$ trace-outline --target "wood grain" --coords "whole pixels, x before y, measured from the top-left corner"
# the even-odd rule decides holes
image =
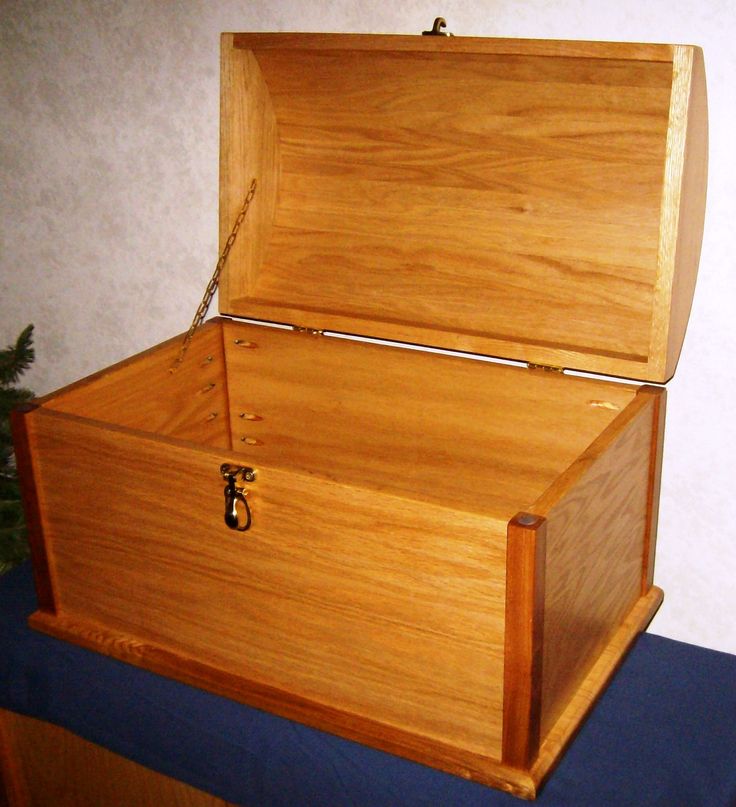
[[[220,178],[219,189],[219,235],[220,251],[224,248],[253,179],[257,181],[256,193],[232,249],[220,281],[219,300],[251,294],[269,243],[278,187],[279,161],[279,140],[270,96],[257,61],[252,53],[232,47],[232,34],[223,34],[221,40]]]
[[[569,485],[558,498],[547,494],[534,504],[533,511],[547,518],[541,737],[550,730],[597,658],[641,595],[641,581],[649,519],[648,510],[654,406],[652,396],[638,396],[573,468],[567,481]]]
[[[488,515],[477,515],[381,492],[342,485],[323,478],[275,469],[256,461],[259,476],[250,496],[255,526],[246,534],[226,529],[219,463],[247,459],[247,455],[194,449],[101,426],[55,412],[39,412],[36,425],[39,454],[38,478],[48,505],[47,541],[57,563],[59,608],[65,616],[82,616],[120,632],[315,702],[480,754],[500,759],[505,567],[504,524]]]
[[[708,170],[708,116],[704,61],[701,48],[680,49],[676,52],[675,67],[678,71],[673,86],[670,132],[668,136],[668,150],[673,154],[682,155],[674,261],[669,299],[669,319],[666,368],[664,375],[667,380],[674,374],[681,350],[689,317],[697,275],[703,234]]]
[[[124,805],[139,807],[159,807],[164,804],[179,807],[228,807],[229,803],[122,757],[100,746],[87,741],[58,726],[3,710],[0,714],[0,722],[13,744],[17,756],[24,794],[21,798],[10,791],[10,807],[113,807]]]
[[[244,447],[242,437],[254,442],[246,448],[254,462],[302,472],[460,510],[491,514],[505,522],[540,496],[635,396],[636,387],[573,377],[552,377],[547,373],[454,357],[235,323],[225,325],[225,347],[228,367],[233,445]],[[237,340],[258,345],[252,350],[237,345]]]
[[[633,424],[642,424],[644,500],[651,474],[653,390],[637,394],[637,387],[239,323],[217,322],[200,348],[214,344],[229,373],[223,391],[233,428],[220,448],[184,441],[174,420],[165,436],[89,417],[116,417],[115,392],[152,396],[166,349],[153,351],[51,398],[27,415],[37,458],[36,479],[47,514],[46,544],[58,570],[58,616],[34,615],[36,627],[140,665],[411,758],[530,797],[536,786],[527,772],[537,748],[616,629],[615,615],[579,659],[572,649],[572,675],[541,653],[568,651],[553,614],[574,621],[589,604],[584,591],[558,593],[580,546],[566,522],[579,503],[602,492],[588,479],[610,465],[610,476],[631,476],[631,451],[617,447]],[[508,605],[506,528],[509,516],[530,503],[554,522],[557,559],[551,566],[553,598],[542,598],[542,542],[535,545],[536,570],[525,602],[537,632],[523,634],[523,614]],[[255,525],[244,537],[224,528],[220,462],[255,465],[259,476],[250,493]],[[524,558],[510,547],[511,590],[522,591]],[[531,639],[531,651],[503,656],[510,625],[518,648]],[[615,494],[603,493],[604,504],[626,493],[614,480]],[[107,413],[95,402],[98,384],[109,405]],[[512,674],[516,658],[526,668],[523,679]],[[641,585],[643,546],[639,547],[637,587]],[[540,624],[556,651],[541,642]]]
[[[46,408],[74,414],[112,424],[224,448],[229,447],[230,434],[226,371],[222,347],[221,324],[219,320],[206,323],[195,335],[183,364],[176,372],[170,374],[169,369],[179,350],[182,337],[177,337],[61,390],[43,400]]]
[[[14,730],[14,717],[11,713],[0,709],[0,806],[5,807],[30,807],[31,802],[18,746],[18,739]]]
[[[179,346],[176,339],[47,398],[18,422],[44,525],[48,609],[33,616],[35,627],[142,666],[448,771],[531,798],[662,595],[651,587],[665,398],[660,390],[221,320],[204,326],[179,373],[166,372]],[[221,287],[221,310],[234,314],[660,381],[674,370],[693,292],[702,227],[707,130],[702,54],[690,47],[375,37],[226,34],[222,41],[220,236],[223,246],[253,176],[259,186]],[[254,527],[245,534],[226,529],[220,464],[224,461],[255,466],[258,480],[248,488]],[[538,515],[532,526],[514,515]]]
[[[507,548],[505,647],[504,678],[503,761],[513,767],[529,769],[539,750],[541,719],[542,676],[546,550],[546,525],[545,520],[530,514],[520,513],[509,522]]]
[[[145,642],[85,619],[49,615],[39,611],[30,617],[32,627],[56,637],[107,654],[120,660],[179,680],[313,726],[372,746],[511,793],[524,798],[535,798],[536,784],[528,773],[500,763],[497,759],[476,753],[456,744],[450,744],[393,726],[386,725],[365,716],[352,714],[246,678],[241,674],[210,665],[150,642]]]
[[[670,71],[660,67],[666,80],[649,80],[644,67],[600,62],[569,68],[569,60],[537,60],[533,65],[492,57],[463,57],[462,64],[393,54],[268,53],[257,56],[270,88],[281,139],[281,193],[267,260],[252,296],[258,301],[283,302],[321,312],[336,311],[366,320],[385,319],[453,332],[464,329],[501,338],[622,353],[636,361],[646,360],[656,244]],[[604,74],[598,85],[579,79],[595,68]],[[557,308],[556,317],[534,316],[542,305]],[[571,175],[586,177],[583,187],[570,181]],[[616,73],[626,89],[608,84]],[[584,122],[578,104],[587,109]]]
[[[689,309],[698,254],[683,246],[673,294],[661,292],[672,285],[673,269],[658,256],[673,250],[678,230],[666,224],[681,204],[697,210],[703,171],[688,169],[691,180],[681,194],[666,193],[664,214],[662,180],[682,172],[685,152],[666,148],[674,130],[684,145],[686,131],[671,119],[672,61],[694,53],[686,47],[448,40],[449,45],[389,37],[237,35],[224,41],[224,62],[248,59],[247,75],[229,72],[223,86],[223,146],[226,163],[239,163],[245,137],[277,139],[278,196],[272,226],[253,235],[267,239],[254,274],[252,261],[231,263],[232,286],[221,296],[221,311],[255,318],[427,344],[656,381],[663,380],[667,344],[654,331],[669,319],[670,306]],[[243,81],[257,83],[254,104],[270,104],[274,121],[249,125],[239,110],[250,102]],[[703,230],[695,214],[685,214],[693,231]],[[670,348],[684,334],[670,328]],[[234,283],[249,287],[239,294]]]
[[[288,50],[410,51],[437,54],[455,53],[459,54],[472,53],[550,57],[560,56],[605,59],[621,59],[672,62],[674,46],[663,44],[601,42],[592,42],[576,40],[556,40],[489,38],[458,36],[450,38],[397,35],[306,33],[236,33],[232,35],[234,48],[261,50],[269,49]]]
[[[543,742],[538,756],[530,772],[536,788],[540,788],[561,758],[563,753],[581,727],[596,701],[608,685],[639,634],[645,630],[661,604],[663,597],[661,589],[653,586],[646,595],[638,599],[597,658],[557,721]]]
[[[667,394],[665,388],[644,386],[638,391],[637,396],[652,398],[653,404],[653,425],[651,439],[647,508],[647,520],[644,540],[641,591],[642,596],[647,595],[653,584],[659,508],[664,440],[666,400]]]

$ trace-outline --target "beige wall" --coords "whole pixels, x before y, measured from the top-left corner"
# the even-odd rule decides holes
[[[6,344],[29,321],[36,323],[38,360],[27,382],[41,394],[186,329],[216,259],[218,132],[218,33],[224,30],[313,30],[415,33],[429,26],[439,7],[426,2],[362,3],[352,0],[236,2],[225,1],[0,0],[0,344]],[[736,481],[736,340],[733,313],[736,300],[736,172],[734,168],[736,3],[621,0],[616,3],[551,0],[494,2],[444,0],[440,7],[456,34],[699,43],[705,50],[709,87],[711,134],[711,176],[701,272],[689,332],[676,378],[671,382],[656,580],[668,595],[652,629],[675,638],[736,652],[736,522],[731,511]]]

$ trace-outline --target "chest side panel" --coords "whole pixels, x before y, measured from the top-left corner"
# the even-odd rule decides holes
[[[648,593],[647,573],[653,440],[656,440],[655,421],[660,395],[641,394],[629,409],[629,421],[598,457],[596,445],[534,505],[547,519],[541,706],[541,737],[549,732],[599,654],[608,643],[640,597]],[[603,444],[608,435],[603,435],[598,443]]]
[[[38,473],[46,539],[54,556],[57,607],[64,618],[81,617],[143,642],[150,642],[235,675],[347,713],[496,758],[500,755],[505,569],[502,521],[261,467],[250,498],[254,522],[249,533],[237,533],[224,527],[221,462],[238,458],[188,449],[50,413],[37,418],[33,438],[41,456]],[[110,497],[98,469],[111,468],[116,495]],[[101,523],[99,504],[104,499],[106,509]],[[73,464],[74,472],[58,473]]]
[[[182,337],[176,337],[139,355],[123,361],[50,396],[43,402],[47,408],[121,426],[222,448],[230,447],[227,383],[221,328],[219,322],[209,322],[198,331],[182,367],[174,373],[169,371],[179,351]]]

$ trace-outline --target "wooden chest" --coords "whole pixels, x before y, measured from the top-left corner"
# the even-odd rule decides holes
[[[178,370],[168,372],[181,344],[179,337],[36,402],[13,418],[40,605],[31,623],[40,630],[368,744],[532,798],[636,636],[657,609],[663,593],[652,585],[665,396],[682,345],[696,278],[705,198],[707,119],[702,55],[697,47],[390,36],[227,34],[222,41],[220,236],[224,246],[253,178],[257,189],[229,258],[219,297],[222,315],[202,326]],[[624,383],[554,371],[553,367],[636,380]]]

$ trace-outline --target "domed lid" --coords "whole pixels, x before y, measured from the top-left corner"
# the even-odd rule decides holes
[[[226,241],[252,179],[258,180],[256,194],[227,266],[220,293],[220,311],[226,314],[427,345],[656,382],[667,381],[674,373],[690,311],[702,236],[707,165],[707,107],[702,52],[688,46],[434,37],[292,34],[224,34],[222,48],[220,237]]]

